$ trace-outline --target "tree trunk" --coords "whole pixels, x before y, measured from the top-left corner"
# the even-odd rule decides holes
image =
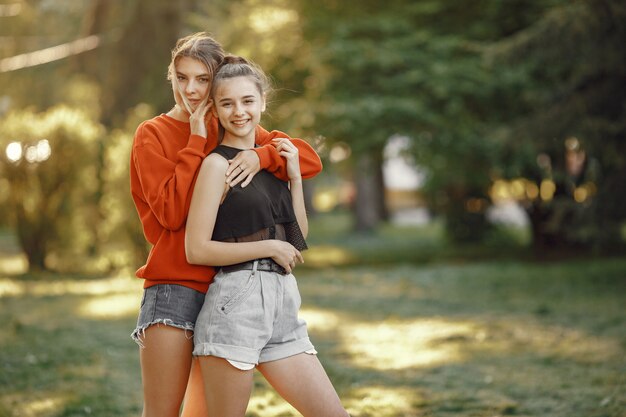
[[[29,271],[42,271],[47,269],[45,265],[45,260],[47,253],[47,237],[45,231],[35,229],[41,229],[40,224],[34,224],[26,218],[26,214],[21,206],[16,207],[17,221],[17,235],[19,243],[27,258]]]
[[[356,186],[356,196],[353,208],[356,222],[355,225],[356,230],[360,232],[365,232],[373,230],[383,219],[381,207],[384,207],[384,191],[378,172],[382,173],[382,169],[379,163],[380,159],[375,157],[372,153],[365,153],[357,157],[356,168],[354,175],[354,179]]]
[[[376,209],[378,213],[379,219],[383,221],[388,221],[390,217],[389,211],[386,203],[385,192],[384,177],[383,170],[384,156],[382,151],[373,153],[374,166],[373,168],[375,185],[377,188],[380,197],[374,200],[376,203]]]

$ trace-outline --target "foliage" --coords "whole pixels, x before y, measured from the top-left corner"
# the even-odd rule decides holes
[[[626,107],[622,98],[626,95],[626,55],[618,52],[626,41],[626,6],[622,1],[608,0],[586,0],[574,2],[565,2],[546,13],[543,17],[515,35],[495,43],[487,50],[485,57],[492,66],[505,69],[500,84],[511,99],[519,102],[516,111],[508,116],[511,123],[499,132],[504,141],[503,152],[499,167],[503,176],[510,178],[525,177],[537,182],[548,179],[559,184],[569,180],[566,171],[566,141],[574,142],[586,152],[587,162],[585,166],[587,178],[581,178],[574,186],[581,186],[585,180],[592,188],[588,198],[575,201],[571,195],[568,201],[536,201],[527,206],[532,219],[549,218],[553,223],[557,212],[568,210],[580,221],[563,221],[555,227],[564,245],[581,244],[588,246],[606,247],[620,241],[619,226],[626,218],[626,203],[623,191],[626,187]]]
[[[329,164],[328,151],[339,142],[353,153],[335,169],[357,185],[354,209],[358,224],[371,231],[387,214],[382,200],[382,150],[390,136],[402,135],[410,138],[412,159],[428,174],[423,194],[434,213],[443,215],[449,237],[456,242],[487,241],[492,231],[485,217],[495,179],[521,179],[540,187],[542,181],[563,179],[564,139],[575,135],[599,168],[593,199],[575,207],[576,214],[557,228],[566,245],[574,243],[607,247],[619,240],[617,230],[626,217],[622,190],[626,188],[625,133],[625,55],[618,53],[626,41],[624,3],[617,0],[480,0],[473,2],[367,0],[357,3],[332,0],[230,0],[173,2],[165,0],[116,2],[98,0],[87,2],[21,2],[18,15],[2,17],[0,52],[2,59],[95,35],[101,41],[95,50],[47,63],[0,74],[0,116],[10,108],[43,111],[60,102],[78,108],[107,127],[91,161],[96,185],[89,184],[88,217],[92,218],[85,235],[98,236],[87,245],[89,255],[99,254],[98,243],[112,254],[107,261],[111,266],[129,261],[122,248],[130,246],[138,258],[146,249],[139,243],[138,222],[124,190],[125,157],[134,127],[127,124],[129,114],[153,115],[138,110],[146,103],[153,112],[166,111],[173,103],[165,74],[170,49],[180,35],[200,30],[210,31],[231,52],[252,58],[273,77],[278,88],[262,124],[270,129],[276,128],[311,141]],[[536,198],[525,201],[532,220],[536,243],[549,232],[537,224],[561,209],[555,199],[546,201]],[[11,216],[7,178],[0,179],[0,214]],[[548,155],[552,165],[549,172],[537,164],[537,156]]]
[[[477,104],[487,95],[488,74],[481,68],[478,47],[456,31],[448,33],[438,33],[448,13],[455,12],[457,17],[465,11],[448,9],[439,2],[365,2],[356,13],[350,5],[329,1],[325,2],[304,2],[302,14],[308,16],[305,27],[307,35],[323,68],[309,76],[315,80],[316,128],[330,140],[348,142],[357,160],[365,153],[378,165],[382,162],[381,152],[388,139],[395,134],[406,135],[411,138],[416,162],[430,172],[428,188],[438,192],[428,192],[433,209],[447,214],[450,235],[456,240],[479,239],[486,225],[483,206],[468,215],[478,218],[475,226],[467,221],[465,202],[472,198],[484,200],[489,182],[489,171],[484,169],[492,164],[494,147],[483,133],[485,109]],[[354,178],[356,182],[370,170],[362,170],[360,160],[356,165]],[[374,200],[357,203],[357,209],[374,205]],[[380,188],[375,195],[383,194]]]
[[[4,58],[41,50],[75,40],[81,36],[77,31],[85,15],[86,2],[80,1],[74,2],[38,1],[13,3],[3,2],[3,7],[9,8],[13,6],[19,7],[19,14],[12,16],[3,16],[0,31],[2,38],[0,45],[0,57]],[[38,111],[42,111],[58,103],[66,102],[66,84],[78,73],[66,60],[58,60],[42,65],[38,65],[4,73],[0,72],[0,98],[6,99],[9,106],[16,109],[33,108]],[[4,111],[0,105],[0,114]]]
[[[129,189],[129,178],[130,154],[133,141],[133,134],[137,126],[143,121],[151,117],[153,110],[149,105],[142,104],[129,111],[126,123],[122,128],[114,129],[109,136],[105,153],[103,174],[104,190],[101,205],[102,216],[105,220],[99,230],[100,251],[106,259],[108,269],[136,268],[144,263],[148,255],[148,245],[143,233]]]
[[[93,162],[96,148],[103,135],[103,128],[82,111],[61,105],[54,107],[43,113],[38,113],[28,110],[10,112],[0,123],[0,147],[7,151],[2,160],[0,168],[9,185],[8,205],[12,214],[10,221],[17,233],[21,245],[28,258],[31,268],[38,269],[59,265],[61,258],[83,256],[96,238],[85,225],[92,223],[96,216],[96,207],[92,202],[96,184]]]

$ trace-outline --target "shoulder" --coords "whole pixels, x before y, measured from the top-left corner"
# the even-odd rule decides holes
[[[134,146],[142,146],[152,144],[156,142],[160,142],[160,138],[170,129],[168,124],[163,115],[159,115],[151,119],[146,120],[139,124],[135,132],[134,139]]]
[[[207,173],[224,175],[229,165],[227,159],[221,155],[217,153],[210,153],[203,161],[201,167],[201,171],[205,171]]]

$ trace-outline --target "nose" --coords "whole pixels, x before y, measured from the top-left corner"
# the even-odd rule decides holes
[[[243,106],[239,103],[235,103],[235,114],[239,115],[242,114],[243,114]]]
[[[188,94],[194,92],[196,88],[196,83],[194,79],[188,81],[185,87],[185,92]]]

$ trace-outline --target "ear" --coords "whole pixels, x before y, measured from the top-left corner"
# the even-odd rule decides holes
[[[266,109],[266,101],[267,95],[264,93],[263,92],[262,99],[262,105],[261,112],[264,112]]]
[[[211,113],[212,113],[215,118],[218,118],[218,115],[216,107],[214,101],[211,99],[209,99],[207,104],[210,108]]]

